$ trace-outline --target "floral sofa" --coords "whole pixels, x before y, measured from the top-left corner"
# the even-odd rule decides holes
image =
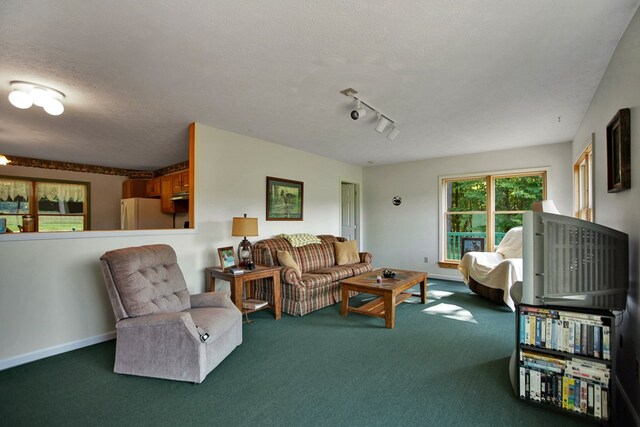
[[[372,255],[366,251],[358,253],[358,262],[345,265],[336,265],[336,255],[334,242],[346,242],[345,238],[328,235],[318,235],[319,243],[306,245],[294,248],[289,241],[281,236],[259,241],[253,245],[253,260],[257,265],[274,266],[280,265],[277,254],[278,250],[288,252],[300,269],[301,277],[294,267],[283,267],[281,273],[282,310],[291,315],[302,316],[316,310],[341,301],[340,281],[346,278],[372,271]],[[256,298],[273,303],[272,287],[265,283],[266,278],[254,282],[254,294]]]

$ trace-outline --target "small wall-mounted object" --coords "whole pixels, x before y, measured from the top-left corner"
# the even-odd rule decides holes
[[[626,108],[618,111],[609,123],[606,130],[607,144],[607,170],[608,192],[613,193],[628,190],[631,186],[630,137],[630,109]]]
[[[394,196],[392,200],[392,202],[394,206],[399,206],[402,202],[402,198],[399,196]]]

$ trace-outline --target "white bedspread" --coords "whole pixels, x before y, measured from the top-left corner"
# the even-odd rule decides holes
[[[503,297],[505,304],[515,311],[515,305],[510,295],[510,290],[513,284],[518,281],[522,281],[522,272],[523,266],[521,258],[513,258],[505,259],[502,254],[495,252],[469,252],[464,255],[458,267],[462,274],[465,284],[469,284],[469,277],[471,277],[477,282],[488,287],[503,290]]]

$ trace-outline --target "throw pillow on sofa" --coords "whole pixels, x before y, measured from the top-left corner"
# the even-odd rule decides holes
[[[333,242],[335,250],[336,260],[336,265],[345,265],[354,264],[360,262],[360,258],[358,252],[357,241],[353,240],[352,241],[340,242]]]
[[[281,250],[277,250],[276,254],[279,264],[284,266],[293,268],[296,272],[299,278],[301,278],[302,274],[299,267],[289,252]]]

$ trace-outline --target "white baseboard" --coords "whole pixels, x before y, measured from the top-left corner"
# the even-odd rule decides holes
[[[463,281],[462,277],[454,276],[448,276],[429,273],[428,274],[427,279],[431,279],[429,278],[444,280],[459,282],[463,282]]]
[[[8,359],[0,360],[0,371],[37,360],[52,356],[95,344],[113,339],[116,337],[116,332],[113,331],[108,333],[71,342],[54,346],[13,357]]]

